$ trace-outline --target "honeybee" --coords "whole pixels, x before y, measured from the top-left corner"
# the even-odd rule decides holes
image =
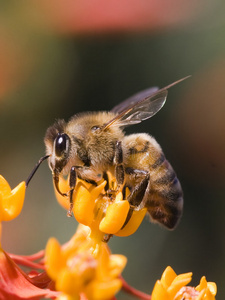
[[[132,207],[136,209],[146,207],[152,221],[160,223],[169,229],[173,229],[177,224],[182,214],[183,204],[183,195],[180,183],[171,165],[166,159],[160,146],[154,138],[146,133],[142,133],[125,135],[124,131],[124,127],[136,124],[148,119],[157,113],[163,106],[166,100],[169,88],[187,78],[186,77],[171,84],[161,89],[155,88],[151,88],[138,93],[116,106],[110,112],[87,112],[74,115],[67,124],[64,120],[58,120],[50,127],[47,130],[44,140],[46,148],[46,156],[41,159],[33,172],[33,174],[44,159],[48,159],[50,168],[52,171],[54,184],[58,192],[63,195],[69,197],[70,201],[70,209],[69,214],[72,215],[73,201],[73,192],[76,185],[77,177],[81,179],[94,184],[102,178],[107,179],[108,171],[115,176],[117,184],[117,190],[125,191],[128,187],[130,193],[127,199]],[[61,192],[59,186],[59,177],[62,175],[69,175],[70,189],[66,194]]]

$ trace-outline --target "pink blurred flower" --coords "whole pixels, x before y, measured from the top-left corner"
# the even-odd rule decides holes
[[[204,2],[201,0],[200,1],[188,0],[181,1],[175,0],[170,0],[166,1],[160,0],[106,0],[67,0],[63,1],[59,0],[48,0],[50,1],[36,0],[37,11],[41,10],[42,16],[47,24],[56,29],[57,31],[71,33],[94,33],[117,32],[129,32],[134,31],[167,29],[176,25],[182,25],[195,18],[204,11]]]

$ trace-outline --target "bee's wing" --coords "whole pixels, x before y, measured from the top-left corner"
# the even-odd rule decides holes
[[[151,117],[159,111],[165,103],[168,92],[166,89],[162,89],[144,98],[129,105],[124,109],[122,109],[123,105],[121,105],[121,109],[117,116],[111,120],[111,121],[104,125],[104,129],[110,126],[115,123],[115,125],[122,127],[137,124]]]
[[[144,91],[137,94],[118,105],[118,106],[114,107],[112,111],[118,113],[115,117],[103,126],[103,130],[115,123],[115,125],[122,127],[137,124],[151,117],[157,113],[163,106],[166,100],[169,88],[182,81],[189,77],[188,76],[175,82],[159,90],[152,93],[152,89],[148,89]],[[143,95],[141,96],[145,97],[140,99],[139,95]],[[151,94],[147,94],[148,91]]]
[[[149,88],[137,93],[134,95],[123,101],[114,107],[113,108],[111,111],[118,114],[122,112],[128,108],[129,107],[134,105],[145,98],[150,96],[155,93],[158,89],[157,87],[153,87]]]

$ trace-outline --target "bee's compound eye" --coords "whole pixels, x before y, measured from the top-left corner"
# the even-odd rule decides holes
[[[57,138],[56,136],[55,145],[55,152],[56,156],[60,157],[64,154],[68,147],[69,139],[68,135],[64,133],[60,134],[58,134]]]

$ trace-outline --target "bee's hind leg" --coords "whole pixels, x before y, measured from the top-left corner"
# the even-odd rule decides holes
[[[124,228],[129,221],[133,213],[134,209],[141,205],[141,204],[143,200],[147,189],[148,189],[150,182],[150,175],[148,171],[140,170],[127,167],[125,170],[126,174],[132,175],[136,177],[141,177],[144,179],[140,181],[140,182],[131,192],[127,199],[130,205],[130,208],[126,219],[124,224],[122,228]]]
[[[125,171],[127,175],[132,175],[136,177],[140,177],[144,178],[139,182],[141,183],[137,184],[131,192],[131,194],[129,195],[127,200],[129,201],[130,205],[137,207],[140,205],[144,197],[146,191],[148,187],[150,180],[150,175],[148,171],[141,170],[137,169],[132,169],[134,168],[127,167]]]

